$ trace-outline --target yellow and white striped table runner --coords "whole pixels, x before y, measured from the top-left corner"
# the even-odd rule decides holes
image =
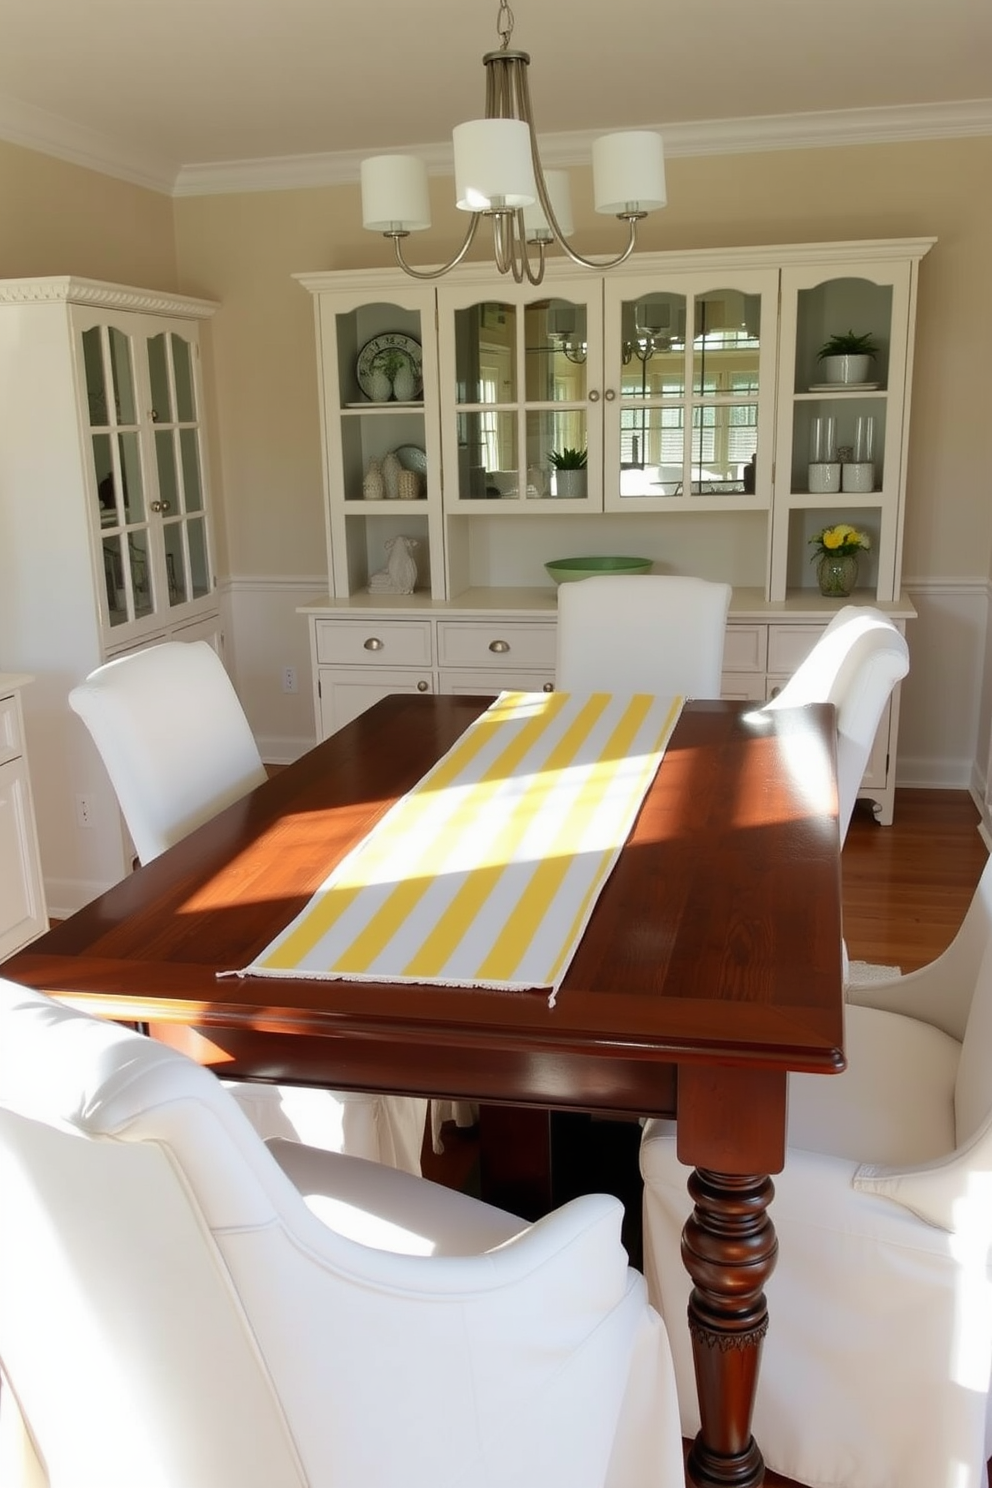
[[[479,717],[433,768],[337,866],[299,915],[242,973],[266,977],[338,979],[517,989],[550,989],[552,1003],[603,886],[632,827],[680,713],[684,700],[641,695],[504,693]]]

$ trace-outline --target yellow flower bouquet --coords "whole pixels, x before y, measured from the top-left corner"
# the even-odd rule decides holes
[[[824,528],[810,537],[809,542],[816,545],[811,561],[816,561],[823,557],[842,557],[857,554],[862,551],[870,550],[871,544],[868,534],[862,532],[847,524],[842,523]]]

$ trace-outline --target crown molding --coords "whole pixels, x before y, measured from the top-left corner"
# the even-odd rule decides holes
[[[163,194],[172,196],[180,165],[129,147],[119,139],[71,122],[65,118],[0,94],[0,139]]]
[[[655,125],[663,133],[667,158],[946,139],[992,134],[992,99],[897,108],[878,108]],[[349,185],[358,182],[360,163],[368,150],[263,160],[210,163],[182,167],[176,178],[174,195],[185,196]],[[542,161],[547,169],[588,164],[594,142],[603,129],[540,136]],[[415,155],[424,160],[430,175],[453,175],[452,146],[448,143],[417,147],[397,146],[395,153]]]
[[[314,188],[356,184],[366,150],[180,165],[134,149],[115,139],[24,103],[0,95],[0,139],[175,197]],[[668,158],[950,139],[992,134],[992,98],[949,103],[660,124]],[[542,159],[548,168],[587,164],[593,141],[603,129],[541,136]],[[432,175],[453,174],[451,143],[396,148],[396,153],[418,154]]]
[[[153,291],[73,276],[48,276],[40,278],[20,278],[0,280],[0,304],[39,304],[68,303],[155,314],[169,314],[181,318],[203,319],[213,314],[218,302],[165,292]]]

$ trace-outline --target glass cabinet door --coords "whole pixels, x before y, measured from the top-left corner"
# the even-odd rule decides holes
[[[150,335],[113,324],[97,324],[80,332],[93,477],[94,525],[99,531],[106,624],[113,629],[153,618],[209,593],[213,586],[203,475],[194,344],[179,332],[164,329]]]
[[[149,548],[149,518],[135,380],[135,341],[116,326],[93,326],[81,334],[96,504],[95,523],[99,529],[107,623],[113,628],[150,616],[155,609],[154,584]]]
[[[442,398],[445,446],[445,506],[469,511],[546,510],[548,503],[569,503],[569,509],[583,511],[601,505],[601,426],[598,414],[590,416],[599,393],[601,315],[598,285],[575,295],[570,285],[540,291],[506,286],[505,299],[479,299],[469,289],[441,291],[441,385],[454,387],[454,405]]]
[[[194,367],[195,347],[176,331],[162,331],[147,340],[147,358],[150,398],[149,411],[153,429],[157,496],[151,508],[160,518],[166,604],[172,608],[208,594],[213,586],[205,511],[200,436],[200,423]]]
[[[774,394],[773,375],[777,298],[777,272],[760,270],[736,273],[731,283],[675,274],[664,280],[621,276],[605,279],[605,332],[607,401],[605,433],[606,508],[617,510],[698,509],[766,507],[770,504]],[[620,390],[618,399],[610,400],[611,384]]]

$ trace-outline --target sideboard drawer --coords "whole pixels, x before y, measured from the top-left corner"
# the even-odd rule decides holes
[[[734,673],[751,672],[765,673],[767,658],[767,626],[762,624],[729,624],[726,629],[723,665],[725,671]]]
[[[367,621],[335,621],[318,620],[315,625],[317,659],[320,664],[430,667],[432,663],[431,625],[429,621],[400,621],[371,619]]]
[[[821,624],[812,625],[773,625],[769,627],[767,669],[769,673],[791,675],[808,655],[825,627]]]
[[[20,756],[23,752],[19,715],[16,695],[0,698],[0,764]]]
[[[441,667],[503,667],[554,670],[556,654],[555,622],[528,624],[509,623],[497,619],[483,622],[438,621],[438,660]]]

